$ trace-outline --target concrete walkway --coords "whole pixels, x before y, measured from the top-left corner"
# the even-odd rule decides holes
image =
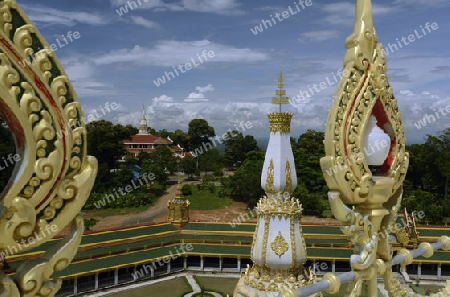
[[[200,293],[201,291],[200,287],[196,281],[191,274],[187,274],[186,277],[186,278],[194,291],[183,296],[186,297],[190,297],[197,293]],[[208,293],[216,297],[223,297],[218,293],[205,291],[205,293]]]

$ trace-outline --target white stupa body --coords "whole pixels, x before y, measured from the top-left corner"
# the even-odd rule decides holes
[[[293,114],[279,111],[268,114],[270,125],[270,138],[261,175],[261,185],[267,195],[259,200],[257,207],[257,222],[251,254],[254,265],[247,268],[246,273],[241,278],[234,292],[234,297],[277,296],[284,286],[294,289],[315,282],[315,276],[309,273],[304,274],[304,265],[307,256],[305,243],[302,233],[301,220],[302,208],[299,200],[291,196],[297,185],[297,178],[294,159],[290,141],[290,124]],[[288,98],[284,96],[281,71],[277,93],[278,97],[273,97],[273,103],[280,104],[288,104]]]

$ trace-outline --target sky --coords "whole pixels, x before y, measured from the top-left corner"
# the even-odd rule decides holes
[[[55,53],[63,64],[74,86],[86,117],[114,102],[117,109],[100,117],[115,123],[139,125],[144,105],[149,126],[157,130],[187,130],[189,121],[195,118],[205,118],[219,136],[242,123],[251,122],[252,127],[243,132],[259,138],[267,137],[269,127],[266,114],[278,108],[270,103],[276,89],[280,66],[283,70],[285,88],[289,98],[308,93],[309,97],[296,104],[283,106],[284,110],[293,112],[291,135],[296,138],[308,129],[323,131],[328,110],[337,86],[335,75],[343,66],[345,38],[353,32],[355,0],[328,1],[320,0],[301,1],[269,0],[79,0],[75,1],[63,0],[17,0],[50,44],[54,44]],[[434,135],[450,126],[450,58],[449,43],[450,21],[448,17],[450,0],[373,0],[375,25],[379,38],[386,48],[391,44],[387,58],[388,74],[402,113],[408,143],[423,142],[426,133]],[[396,49],[393,45],[412,34],[420,37]],[[326,82],[326,87],[315,92],[312,85]],[[421,31],[427,23],[436,23],[431,31]],[[274,14],[284,12],[279,19]],[[70,34],[79,38],[67,38]]]

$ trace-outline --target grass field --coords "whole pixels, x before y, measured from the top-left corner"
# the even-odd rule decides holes
[[[340,290],[339,292],[335,294],[331,294],[323,293],[323,297],[345,297],[349,296],[351,291],[350,284],[346,284],[342,285]],[[366,297],[367,295],[367,287],[364,285],[363,284],[362,292],[360,296],[362,297]],[[378,296],[383,297],[381,296],[385,296],[379,291],[378,292]]]
[[[146,210],[150,207],[149,205],[145,205],[143,206],[135,207],[113,208],[104,208],[97,210],[98,209],[92,210],[83,210],[82,212],[86,213],[87,214],[91,217],[106,217],[116,215],[123,215],[134,214],[142,212]]]
[[[432,285],[420,285],[418,286],[414,284],[410,285],[410,286],[415,292],[420,294],[424,294],[429,295],[427,294],[435,293],[439,292],[440,289],[444,288],[444,286]]]
[[[107,296],[120,297],[148,297],[152,296],[163,297],[176,297],[180,296],[184,293],[192,292],[191,288],[186,284],[184,277],[179,277],[174,279],[143,287],[118,293],[114,293]]]
[[[190,201],[191,205],[191,209],[198,210],[212,210],[217,209],[224,208],[232,204],[233,200],[229,198],[220,198],[217,194],[219,188],[217,187],[215,188],[215,192],[211,193],[208,189],[202,190],[198,190],[196,186],[191,186],[192,191],[192,195],[186,196],[186,198]]]
[[[212,277],[200,276],[196,276],[196,278],[201,285],[205,288],[205,291],[211,291],[222,292],[226,297],[226,294],[233,296],[233,292],[239,280],[238,278],[232,278]]]

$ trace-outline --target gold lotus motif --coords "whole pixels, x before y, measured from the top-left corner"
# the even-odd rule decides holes
[[[272,250],[280,257],[285,253],[288,251],[289,247],[288,243],[284,238],[280,230],[278,234],[275,238],[271,245]]]

